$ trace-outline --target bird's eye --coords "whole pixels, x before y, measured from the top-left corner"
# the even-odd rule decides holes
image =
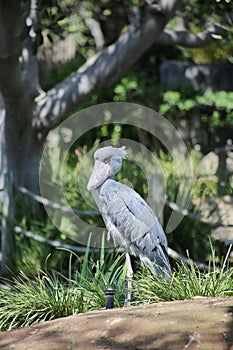
[[[108,157],[104,159],[104,163],[109,163],[111,159],[111,157]]]

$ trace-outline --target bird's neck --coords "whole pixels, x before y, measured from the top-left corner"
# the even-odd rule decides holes
[[[91,191],[101,192],[100,191],[103,185],[105,185],[108,181],[109,180],[114,180],[114,175],[109,176],[103,183],[102,183],[97,187]]]

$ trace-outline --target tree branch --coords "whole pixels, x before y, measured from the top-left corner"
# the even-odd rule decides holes
[[[65,119],[68,113],[72,112],[81,103],[87,100],[94,94],[98,92],[103,87],[108,86],[115,81],[126,72],[129,68],[151,45],[155,43],[162,30],[170,19],[174,15],[182,0],[162,0],[161,5],[163,13],[155,15],[146,10],[139,16],[139,20],[130,26],[128,30],[113,44],[108,47],[88,60],[87,63],[72,75],[52,89],[46,95],[36,99],[35,115],[38,116],[36,121],[42,129],[44,128],[48,130],[53,128]]]
[[[39,83],[38,74],[38,62],[34,46],[36,46],[37,35],[38,23],[38,8],[39,10],[38,0],[31,0],[31,5],[30,12],[26,20],[26,27],[29,33],[25,37],[23,41],[23,46],[22,53],[20,59],[21,66],[22,72],[22,77],[26,87],[29,92],[29,95],[33,98],[37,96],[42,93],[42,90]]]
[[[84,6],[81,6],[80,10],[80,14],[85,22],[91,33],[95,41],[95,43],[97,50],[99,50],[103,49],[104,45],[104,36],[99,23],[95,19],[88,17],[87,11],[86,10]]]
[[[233,18],[233,14],[228,15],[220,23],[215,25],[196,35],[185,31],[173,31],[163,30],[168,21],[174,16],[176,10],[182,2],[182,0],[165,0],[160,3],[161,12],[157,12],[152,15],[150,6],[145,6],[143,11],[139,11],[137,21],[129,27],[128,31],[122,35],[116,42],[91,58],[76,72],[51,90],[47,94],[36,99],[35,116],[40,116],[34,121],[42,129],[49,130],[53,128],[65,119],[67,115],[73,111],[81,103],[87,100],[102,88],[110,85],[126,72],[129,68],[154,42],[165,45],[181,45],[189,47],[198,47],[205,46],[228,32],[227,25],[232,25]]]
[[[206,46],[216,40],[219,40],[228,33],[227,25],[232,27],[233,19],[233,13],[230,14],[223,18],[219,24],[216,24],[197,34],[193,34],[187,31],[173,31],[165,30],[161,33],[157,42],[158,44],[163,45],[169,46],[180,45],[186,47],[194,48],[198,48]]]

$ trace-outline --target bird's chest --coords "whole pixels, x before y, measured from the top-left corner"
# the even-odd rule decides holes
[[[113,181],[109,183],[107,182],[105,183],[97,189],[93,191],[93,196],[98,207],[100,211],[105,210],[105,212],[108,211],[112,211],[112,209],[113,209],[117,210],[120,202],[119,194],[118,193],[115,185],[115,181]]]

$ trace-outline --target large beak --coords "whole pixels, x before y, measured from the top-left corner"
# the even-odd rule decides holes
[[[87,187],[87,188],[89,191],[99,186],[110,176],[111,172],[111,168],[109,164],[105,164],[105,163],[98,160],[96,160],[94,166],[93,170],[88,182]]]

